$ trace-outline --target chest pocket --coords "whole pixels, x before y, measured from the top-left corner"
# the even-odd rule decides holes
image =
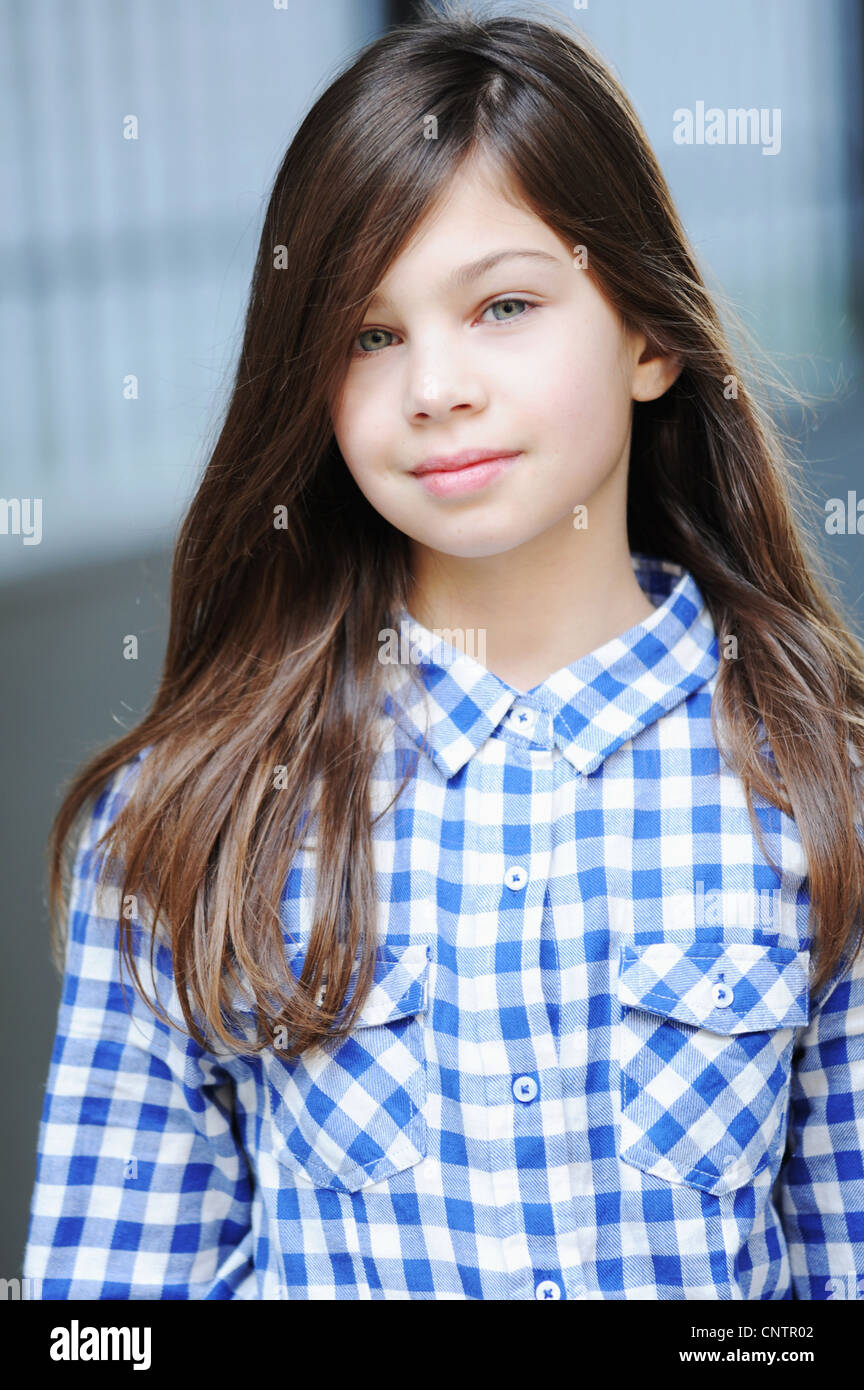
[[[420,944],[398,950],[383,946],[377,948],[372,989],[348,1037],[326,1041],[286,1064],[272,1051],[265,1055],[264,1074],[276,1156],[281,1163],[317,1186],[351,1193],[390,1177],[420,1161],[427,1153],[427,1124],[423,1109],[426,1098],[426,1066],[423,1015],[426,1009],[430,947]]]
[[[694,1186],[718,1196],[744,1185],[779,1155],[785,1140],[791,1057],[795,1030],[809,1019],[809,951],[755,944],[705,943],[682,945],[663,943],[621,946],[618,983],[620,1009],[619,1044],[621,1160],[657,1177]]]

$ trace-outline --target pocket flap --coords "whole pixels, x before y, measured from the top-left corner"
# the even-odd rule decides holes
[[[377,1025],[413,1015],[424,1010],[427,1005],[427,981],[431,946],[420,943],[400,948],[382,945],[376,949],[373,982],[366,1000],[354,1023],[353,1028]],[[306,952],[298,945],[289,955],[291,970],[300,976]],[[343,1011],[353,997],[358,976],[355,968],[343,1005]]]
[[[681,944],[666,942],[643,944],[621,943],[618,987],[619,1003],[723,1034],[745,1033],[806,1024],[809,1018],[809,951],[757,944],[712,942]]]

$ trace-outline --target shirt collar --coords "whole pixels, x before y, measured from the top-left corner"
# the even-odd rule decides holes
[[[388,663],[386,710],[431,759],[446,779],[455,775],[493,733],[515,703],[546,712],[551,739],[578,772],[589,774],[622,744],[671,710],[714,676],[720,660],[712,616],[690,572],[675,563],[633,551],[630,556],[640,585],[655,605],[655,612],[638,625],[550,675],[545,681],[522,694],[486,668],[466,650],[460,650],[413,618],[404,606],[398,612],[400,654],[380,658]],[[422,678],[421,691],[413,684],[407,666],[412,648],[420,660],[415,663]]]

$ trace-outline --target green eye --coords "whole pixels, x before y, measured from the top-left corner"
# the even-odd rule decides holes
[[[494,301],[487,308],[491,310],[497,307],[508,305],[520,305],[529,307],[537,307],[530,304],[530,302],[516,297],[511,296]],[[508,318],[518,317],[525,316],[521,314],[509,315]],[[499,322],[506,322],[507,318],[496,320]]]
[[[356,341],[358,345],[364,337],[372,337],[375,335],[393,336],[387,332],[389,331],[376,328],[361,331]],[[359,346],[356,350],[358,355],[374,355],[377,349],[375,348],[367,349]],[[382,346],[379,342],[378,347]]]

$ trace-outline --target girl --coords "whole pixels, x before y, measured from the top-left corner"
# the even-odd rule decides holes
[[[735,365],[645,136],[620,87],[567,27],[448,8],[377,40],[319,97],[279,170],[264,223],[236,381],[221,434],[177,542],[165,673],[150,714],[76,777],[55,820],[50,890],[57,917],[66,840],[76,844],[61,1004],[44,1109],[24,1273],[51,1299],[828,1299],[864,1272],[864,981],[860,758],[864,750],[864,660],[793,517],[793,479],[774,431]]]

